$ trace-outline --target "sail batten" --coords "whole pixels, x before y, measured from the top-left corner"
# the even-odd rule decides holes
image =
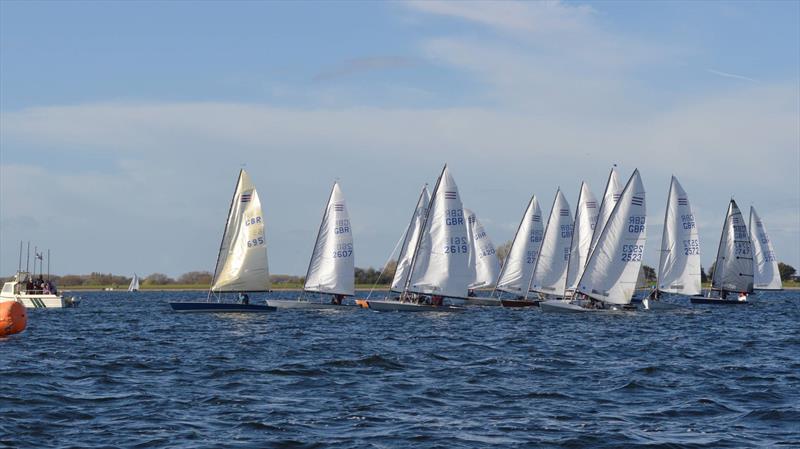
[[[631,176],[619,197],[594,248],[589,257],[586,268],[578,284],[578,291],[590,297],[611,304],[629,304],[635,290],[642,260],[646,236],[646,207],[644,187],[637,168]]]
[[[753,207],[751,205],[750,212],[749,227],[752,244],[754,263],[754,288],[758,290],[782,290],[782,283],[777,260],[772,243],[769,237],[765,226],[762,220]]]
[[[339,183],[335,182],[332,188],[326,208],[323,215],[309,266],[304,287],[304,291],[352,296],[354,292],[354,257],[353,240],[348,210]]]
[[[570,245],[572,238],[572,215],[569,204],[560,189],[557,190],[553,204],[544,233],[538,258],[536,262],[529,290],[549,295],[564,296]]]
[[[497,289],[503,291],[519,295],[525,295],[529,285],[538,256],[544,232],[544,228],[541,211],[538,200],[534,194],[529,202],[516,233],[497,282]]]
[[[232,201],[221,244],[212,284],[211,290],[217,292],[244,291],[262,291],[269,290],[271,286],[269,276],[265,230],[265,223],[258,194],[246,171],[241,170]]]
[[[695,295],[701,293],[701,269],[699,236],[693,212],[687,194],[675,177],[672,176],[665,213],[659,261],[657,289],[663,292],[687,295]]]

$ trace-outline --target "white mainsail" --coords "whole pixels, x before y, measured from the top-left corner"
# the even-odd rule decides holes
[[[135,272],[134,275],[128,289],[129,293],[130,292],[138,291],[140,287],[140,284],[139,286],[140,281],[138,276]]]
[[[241,169],[232,201],[219,253],[211,290],[219,292],[242,291],[262,291],[269,290],[270,284],[267,256],[267,248],[265,236],[265,224],[258,194],[247,173]]]
[[[761,219],[751,205],[750,212],[749,229],[753,247],[754,273],[754,288],[760,290],[782,290],[782,285],[778,264],[772,243],[768,236],[766,229]]]
[[[753,259],[750,238],[742,215],[735,201],[731,198],[723,227],[712,279],[712,289],[741,292],[753,292]]]
[[[645,191],[637,168],[632,174],[610,215],[594,249],[591,253],[585,270],[578,284],[578,291],[593,298],[612,304],[629,304],[634,292],[642,262],[642,258],[646,237],[645,221],[646,217]]]
[[[332,189],[320,226],[305,281],[304,290],[329,294],[354,295],[354,265],[353,240],[348,212],[340,186],[336,181]]]
[[[564,292],[572,233],[573,224],[570,207],[562,192],[558,189],[545,230],[538,259],[535,266],[529,290],[551,295],[563,296]]]
[[[623,186],[620,182],[617,171],[612,166],[607,182],[604,194],[593,233],[590,247],[589,254],[593,251],[602,232],[608,220],[613,209],[621,194]]]
[[[455,182],[446,166],[445,166],[432,194],[429,209],[412,263],[409,284],[407,290],[415,293],[430,294],[452,297],[465,297],[467,293],[467,286],[470,282],[470,273],[468,264],[469,250],[469,243],[463,211],[463,205]]]
[[[587,261],[591,244],[593,232],[597,222],[599,209],[597,202],[594,196],[591,192],[586,182],[582,182],[578,200],[570,249],[566,281],[566,291],[574,291],[583,272]]]
[[[410,223],[406,231],[400,252],[394,276],[391,285],[391,290],[397,292],[402,291],[407,281],[410,268],[416,247],[425,218],[427,211],[430,198],[426,185],[424,185]]]
[[[699,236],[691,206],[687,194],[674,175],[671,180],[666,208],[659,261],[657,290],[664,292],[687,295],[698,295],[701,291],[701,266]]]
[[[538,200],[534,194],[531,199],[525,211],[502,268],[497,284],[497,289],[503,291],[520,295],[524,295],[529,285],[538,256],[544,232],[541,212]]]
[[[464,209],[464,214],[467,221],[467,234],[470,241],[469,266],[473,277],[472,282],[467,286],[471,289],[492,286],[496,280],[500,270],[500,266],[494,245],[474,212],[468,209]]]

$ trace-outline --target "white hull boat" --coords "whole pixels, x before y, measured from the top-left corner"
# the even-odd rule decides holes
[[[463,311],[463,308],[449,305],[436,306],[425,304],[420,304],[405,302],[386,300],[357,300],[357,303],[360,307],[372,310],[381,311],[394,311],[417,312],[452,312]]]
[[[317,302],[305,300],[271,300],[267,300],[267,305],[280,309],[303,309],[307,310],[338,309],[351,309],[358,307],[354,304],[340,304],[340,305],[329,303]]]
[[[29,274],[25,272],[18,272],[13,281],[5,283],[0,294],[0,301],[14,301],[20,303],[27,308],[64,308],[75,307],[79,304],[80,300],[74,297],[65,298],[62,294],[40,293],[29,293],[20,291],[25,284],[23,280],[28,279]]]

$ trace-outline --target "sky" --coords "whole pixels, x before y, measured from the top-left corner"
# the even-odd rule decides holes
[[[0,1],[0,276],[17,270],[19,241],[51,250],[53,273],[179,274],[194,270],[212,271],[238,171],[244,166],[258,188],[266,220],[271,272],[302,275],[306,270],[325,203],[334,180],[340,181],[352,219],[356,267],[382,267],[405,230],[424,182],[433,185],[445,162],[450,167],[466,206],[475,211],[496,245],[511,240],[531,194],[537,195],[546,213],[559,186],[574,209],[581,180],[600,198],[611,166],[617,164],[623,182],[638,167],[646,188],[649,227],[644,262],[657,267],[665,203],[671,175],[678,176],[692,203],[700,232],[703,265],[713,262],[729,198],[735,198],[746,217],[752,204],[765,223],[779,260],[800,268],[800,2],[451,2],[429,1],[365,2],[40,2]]]

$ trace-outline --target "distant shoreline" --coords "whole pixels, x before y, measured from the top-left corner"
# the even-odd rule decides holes
[[[210,289],[207,287],[182,287],[176,288],[165,287],[161,288],[143,288],[138,291],[143,292],[167,292],[171,291],[182,292],[205,292]],[[127,292],[127,288],[122,288],[110,290],[104,290],[108,287],[86,287],[78,286],[76,287],[61,287],[60,290],[66,292]],[[300,292],[304,290],[300,287],[287,287],[285,288],[274,288],[270,291],[277,292],[285,291],[288,292]],[[793,291],[800,291],[800,286],[785,286],[782,290]],[[372,290],[373,286],[361,286],[357,285],[355,290],[362,291]],[[390,285],[378,285],[373,288],[380,291],[389,290]]]

